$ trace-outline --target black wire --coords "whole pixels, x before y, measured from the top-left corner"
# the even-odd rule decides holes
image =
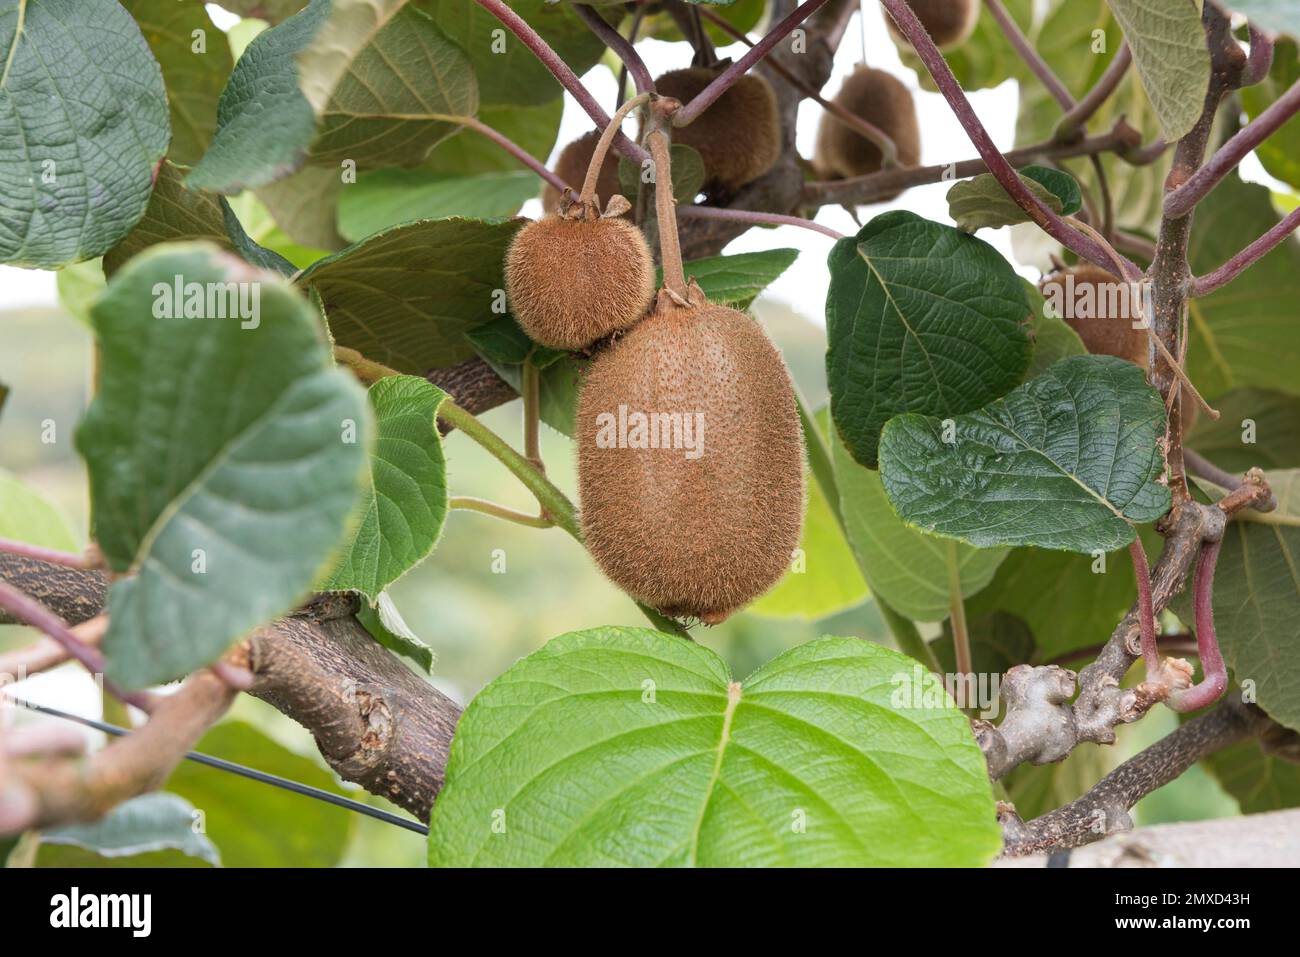
[[[356,812],[423,835],[428,835],[428,827],[414,820],[314,787],[198,752],[190,751],[184,757],[189,760]],[[35,712],[75,722],[113,736],[122,737],[129,735],[131,731],[114,725],[68,713],[6,694],[9,701]]]

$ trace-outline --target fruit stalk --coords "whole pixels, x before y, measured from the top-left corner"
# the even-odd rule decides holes
[[[664,288],[685,301],[687,296],[687,285],[684,270],[676,217],[676,204],[672,189],[670,149],[667,136],[657,124],[647,135],[647,140],[655,166],[655,198],[658,223],[658,236]]]
[[[578,200],[583,204],[590,206],[595,200],[597,183],[608,151],[614,139],[620,132],[621,123],[630,112],[644,104],[649,100],[651,94],[643,92],[624,103],[616,112],[604,130],[594,149]],[[607,203],[611,197],[602,197]]]

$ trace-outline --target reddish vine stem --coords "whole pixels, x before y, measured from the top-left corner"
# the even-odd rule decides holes
[[[1241,84],[1244,87],[1252,86],[1262,81],[1268,74],[1271,68],[1275,52],[1273,38],[1251,22],[1248,26],[1249,31],[1248,36],[1250,48],[1247,63],[1242,75]]]
[[[1297,82],[1225,143],[1189,178],[1165,197],[1164,212],[1169,218],[1180,218],[1186,215],[1229,173],[1238,166],[1242,159],[1268,137],[1300,111],[1300,81]]]
[[[1207,706],[1221,697],[1227,686],[1227,671],[1217,640],[1213,618],[1212,596],[1214,575],[1222,540],[1205,541],[1201,547],[1194,578],[1194,606],[1198,651],[1203,673],[1202,681],[1192,687],[1172,693],[1167,703],[1172,710],[1185,713]]]
[[[1127,72],[1132,62],[1131,50],[1125,41],[1097,82],[1058,122],[1053,134],[1053,139],[1059,141],[1070,140],[1079,132],[1107,99],[1112,95]]]
[[[1130,546],[1138,592],[1138,605],[1140,636],[1140,645],[1148,676],[1154,676],[1159,672],[1161,665],[1154,615],[1152,591],[1149,564],[1140,536],[1136,535]]]
[[[1300,208],[1296,208],[1260,237],[1237,253],[1215,270],[1203,276],[1192,279],[1191,296],[1205,296],[1227,284],[1281,243],[1300,227]]]
[[[491,13],[525,45],[571,94],[598,127],[604,129],[611,120],[573,71],[544,39],[502,0],[474,0],[478,4]],[[621,154],[639,163],[648,156],[643,149],[620,133],[615,139],[615,146]]]
[[[654,91],[654,82],[648,68],[629,40],[625,38],[590,6],[578,3],[573,5],[574,11],[622,62],[633,78],[638,93],[645,93]]]
[[[752,223],[756,225],[787,225],[800,227],[820,233],[836,240],[845,238],[843,234],[831,228],[801,217],[789,215],[725,208],[690,205],[681,208],[677,211],[679,216],[686,218],[717,219]]]
[[[103,676],[105,671],[105,659],[98,650],[83,643],[72,631],[64,620],[40,602],[4,581],[0,580],[0,607],[18,620],[38,629],[59,643],[72,659],[76,660],[92,674],[102,679],[104,688],[116,697],[146,712],[152,711],[153,703],[146,694],[125,692],[109,679]]]
[[[984,0],[984,6],[992,16],[1007,39],[1028,67],[1063,109],[1068,111],[1076,105],[1073,96],[1030,42],[1000,0]]]
[[[1117,257],[1136,270],[1135,266],[1113,248],[1075,230],[1037,198],[1021,180],[1015,170],[998,149],[971,106],[963,90],[919,19],[904,0],[880,0],[923,62],[989,170],[1015,202],[1047,233],[1083,258],[1107,270]]]
[[[84,555],[79,555],[28,543],[0,537],[0,552],[4,552],[71,568],[83,569],[94,567]]]
[[[694,120],[742,76],[766,55],[795,28],[825,4],[828,0],[806,0],[802,4],[775,26],[742,57],[727,67],[686,105],[675,114],[672,121],[674,126],[685,126]]]
[[[556,189],[562,194],[570,187],[559,176],[547,168],[545,164],[503,134],[474,117],[462,116],[455,118],[456,122],[476,132],[500,146]]]

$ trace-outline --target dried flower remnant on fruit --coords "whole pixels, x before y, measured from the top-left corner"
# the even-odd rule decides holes
[[[1092,264],[1083,264],[1051,273],[1039,284],[1049,311],[1065,321],[1079,336],[1090,353],[1114,356],[1127,360],[1144,368],[1148,368],[1149,342],[1146,328],[1140,325],[1144,312],[1145,284],[1127,282],[1113,274]]]
[[[922,24],[938,48],[944,50],[957,46],[970,37],[979,18],[981,5],[980,0],[905,0]],[[886,13],[886,22],[891,33],[899,42],[910,45]]]
[[[540,344],[554,349],[579,350],[637,322],[649,307],[654,291],[655,268],[643,234],[635,225],[619,216],[629,207],[625,198],[616,195],[601,216],[594,207],[575,201],[567,203],[562,211],[526,225],[516,235],[507,253],[505,273],[508,299],[515,316],[528,337]]]
[[[833,102],[875,126],[892,139],[896,147],[898,165],[911,168],[920,162],[920,130],[913,96],[904,84],[886,71],[860,65],[844,83]],[[833,114],[824,111],[819,126],[813,165],[818,176],[824,179],[850,178],[877,172],[882,168],[883,156],[879,147]]]
[[[775,95],[766,80],[751,72],[743,76],[688,125],[673,128],[673,141],[693,148],[699,152],[706,170],[706,185],[733,191],[767,173],[780,155],[782,136]],[[655,81],[658,95],[688,103],[716,78],[719,72],[715,68],[693,67],[665,73]]]
[[[565,145],[556,163],[555,172],[563,181],[575,189],[579,188],[585,179],[593,155],[601,136],[601,130],[594,130]],[[596,195],[599,200],[607,202],[615,195],[620,193],[617,155],[607,151],[601,166],[596,186]],[[549,213],[558,211],[563,198],[558,190],[548,182],[544,189],[542,198],[544,209]]]
[[[754,320],[740,311],[709,303],[692,282],[686,306],[662,290],[654,312],[593,361],[581,393],[578,417],[580,503],[584,540],[604,573],[630,594],[670,615],[718,623],[774,585],[786,572],[799,541],[804,505],[802,436],[789,376],[777,351]],[[609,442],[610,421],[661,426],[657,444],[643,434]],[[677,441],[677,423],[697,429],[691,444]]]

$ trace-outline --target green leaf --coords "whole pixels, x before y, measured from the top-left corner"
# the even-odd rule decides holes
[[[454,364],[475,354],[463,333],[493,319],[497,292],[504,290],[504,259],[507,247],[523,220],[495,224],[455,218],[408,223],[375,235],[313,264],[296,281],[320,294],[334,341],[401,372],[418,375]]]
[[[828,259],[831,277],[826,309],[829,345],[826,362],[832,414],[839,432],[857,461],[875,467],[881,428],[890,417],[905,412],[947,415],[970,411],[1006,393],[1021,380],[1030,360],[1027,310],[1020,279],[993,247],[956,229],[900,210],[877,216],[855,236],[837,241]]]
[[[1273,62],[1268,76],[1261,83],[1240,90],[1241,101],[1248,117],[1253,120],[1300,79],[1300,54],[1295,41],[1280,39],[1275,46]],[[1294,187],[1300,187],[1300,119],[1294,116],[1256,147],[1255,152],[1268,173]],[[1293,12],[1297,25],[1300,25],[1300,3],[1296,3]]]
[[[790,570],[772,590],[758,599],[748,610],[755,614],[779,618],[794,617],[812,620],[820,619],[855,606],[868,597],[868,589],[844,533],[818,482],[809,479],[805,484],[808,491],[800,546],[801,562]],[[826,441],[835,441],[829,421],[829,410],[824,408],[815,417]]]
[[[78,552],[80,546],[64,515],[46,499],[7,470],[0,468],[0,537],[66,552]]]
[[[258,34],[239,58],[218,103],[218,124],[210,147],[191,172],[186,184],[191,188],[209,190],[233,195],[248,187],[261,186],[290,174],[302,164],[315,130],[315,118],[310,104],[299,89],[296,57],[321,26],[330,9],[330,0],[314,0],[304,9],[277,26]]]
[[[34,867],[190,867],[221,866],[221,858],[212,841],[195,828],[195,809],[180,796],[164,793],[151,793],[134,798],[114,808],[100,821],[90,824],[65,826],[41,832]]]
[[[57,273],[57,287],[59,302],[70,315],[78,321],[88,326],[90,325],[90,310],[105,288],[105,278],[101,259],[93,259],[62,267]]]
[[[121,576],[109,588],[110,627],[104,641],[110,676],[133,688],[172,679],[216,659],[233,640],[290,608],[304,595],[340,539],[356,495],[369,430],[364,398],[349,374],[334,368],[316,311],[278,277],[254,270],[209,243],[156,246],[136,257],[116,275],[92,314],[101,352],[101,385],[77,432],[77,446],[88,465],[96,539],[111,570]],[[210,294],[235,289],[258,308],[221,311],[254,318],[153,318],[204,304],[171,294],[178,282]]]
[[[538,177],[531,171],[491,172],[472,175],[445,175],[422,169],[411,170],[389,169],[366,174],[342,191],[338,214],[338,229],[350,242],[413,220],[458,217],[486,220],[501,220],[515,215],[523,204],[537,195]]]
[[[417,636],[406,623],[387,592],[379,594],[374,608],[364,603],[356,614],[358,620],[374,639],[394,653],[410,659],[426,674],[432,674],[433,665],[436,657],[434,651]]]
[[[285,197],[272,195],[275,188],[288,184],[295,184],[304,173],[316,171],[305,169],[290,177],[255,191],[247,191],[227,201],[226,205],[240,224],[241,230],[249,241],[283,258],[297,269],[303,269],[329,254],[328,247],[345,245],[337,233],[326,248],[303,245],[289,236],[277,223],[263,199],[273,202],[281,201]],[[324,193],[321,198],[328,203],[328,194]],[[327,221],[332,229],[332,214]],[[330,238],[320,235],[321,240]]]
[[[1211,774],[1228,793],[1237,800],[1242,814],[1252,814],[1300,806],[1300,765],[1264,752],[1256,740],[1246,740],[1231,747],[1211,754],[1203,762]]]
[[[747,33],[759,25],[765,12],[766,0],[712,0],[711,10],[738,30]],[[661,12],[647,17],[640,34],[669,42],[680,42],[686,39],[668,12]],[[734,36],[704,19],[703,25],[712,42],[718,46],[728,46],[735,42]]]
[[[674,198],[680,205],[691,205],[702,188],[706,175],[703,159],[697,150],[684,144],[673,144],[670,150]],[[624,158],[620,158],[618,168],[619,183],[625,197],[635,206],[642,183],[643,168]]]
[[[1228,6],[1245,16],[1259,27],[1272,32],[1288,34],[1294,37],[1300,37],[1300,4],[1293,0],[1229,0]]]
[[[1001,676],[1013,666],[1032,661],[1035,646],[1033,633],[1024,621],[1006,612],[997,611],[983,616],[968,616],[968,638],[971,649],[971,669],[977,675]],[[929,643],[944,675],[957,673],[951,618],[943,623],[943,633]]]
[[[481,103],[485,105],[532,106],[549,102],[561,97],[563,89],[549,71],[520,40],[507,30],[493,14],[476,3],[459,0],[419,0],[417,6],[431,15],[437,24],[468,56],[470,66],[478,80]],[[532,27],[576,74],[581,76],[599,61],[607,48],[567,4],[557,4],[544,0],[512,0],[509,7]],[[621,18],[621,11],[615,11],[614,16]]]
[[[205,833],[219,849],[226,867],[335,867],[342,861],[352,829],[352,812],[193,762],[181,762],[169,778],[165,787],[189,801],[201,814]],[[339,795],[349,794],[317,762],[285,748],[248,723],[231,719],[214,726],[200,741],[194,750]]]
[[[1174,141],[1187,134],[1200,118],[1210,78],[1211,66],[1205,33],[1201,21],[1201,3],[1196,0],[1107,0],[1131,48],[1135,66],[1159,118],[1167,140]]]
[[[135,22],[115,0],[0,0],[0,144],[0,263],[48,269],[99,256],[126,234],[143,215],[151,191],[153,170],[166,151],[170,133],[163,76]]]
[[[1031,322],[1030,327],[1034,353],[1025,378],[1032,378],[1040,374],[1061,359],[1076,355],[1085,355],[1087,350],[1078,334],[1065,320],[1047,313],[1045,298],[1031,282],[1023,281],[1023,288],[1030,307]]]
[[[986,8],[981,10],[974,31],[968,39],[955,48],[945,51],[944,56],[963,90],[973,91],[994,87],[1010,79],[1024,80],[1031,77],[1023,59],[1010,44],[1004,32]],[[915,71],[923,90],[935,92],[936,88],[928,71],[909,44],[895,30],[885,13],[891,38],[895,42],[903,65]],[[1034,0],[1004,0],[1004,5],[1022,30],[1028,31],[1033,23]]]
[[[1164,402],[1146,383],[1141,368],[1109,356],[1069,357],[978,412],[954,417],[948,436],[941,420],[911,413],[889,421],[881,440],[881,470],[884,487],[895,510],[907,523],[979,546],[1028,545],[1084,552],[1115,549],[1133,541],[1135,523],[1153,521],[1170,508],[1169,488],[1159,483],[1164,466],[1157,444],[1165,429]]]
[[[1185,439],[1184,443],[1227,471],[1241,473],[1254,466],[1269,469],[1300,468],[1300,397],[1247,387],[1232,390],[1217,399],[1215,404],[1222,416],[1217,420],[1201,414]]]
[[[841,442],[834,442],[833,455],[842,512],[851,545],[872,592],[907,617],[921,621],[941,621],[951,614],[949,564],[955,560],[959,571],[963,598],[977,593],[988,584],[1009,551],[1003,548],[980,549],[927,534],[907,525],[893,512],[882,485],[880,473],[855,463]]]
[[[1295,374],[1300,365],[1300,340],[1294,329],[1295,304],[1300,298],[1300,244],[1290,237],[1255,263],[1235,281],[1208,296],[1189,300],[1190,338],[1187,372],[1202,394],[1211,399],[1232,388],[1246,385],[1300,395],[1300,381]],[[1188,255],[1194,273],[1209,273],[1273,226],[1280,218],[1272,207],[1268,189],[1231,176],[1217,186],[1197,208]]]
[[[950,217],[963,232],[973,232],[983,227],[997,228],[1031,220],[1028,214],[1014,201],[992,174],[985,173],[955,184],[947,193]],[[1071,215],[1079,209],[1081,201],[1079,186],[1069,174],[1048,168],[1030,166],[1019,171],[1020,179],[1038,199],[1058,214]]]
[[[564,102],[561,97],[535,106],[481,107],[476,117],[492,129],[502,134],[544,164],[553,150],[559,131]],[[461,132],[450,137],[435,147],[422,168],[434,173],[467,175],[477,173],[518,171],[526,168],[519,160],[492,141],[471,129],[463,128]]]
[[[270,225],[279,228],[290,242],[324,251],[308,260],[306,265],[330,251],[341,249],[346,243],[339,233],[336,223],[337,208],[343,189],[341,170],[325,167],[305,167],[292,175],[259,188],[255,197],[264,206],[272,221]],[[241,218],[252,232],[257,232],[249,222],[249,216],[241,210]],[[246,199],[248,193],[234,199],[233,204],[239,210],[240,201]],[[296,263],[296,257],[280,251]]]
[[[465,55],[428,16],[406,0],[331,0],[329,13],[306,46],[297,53],[299,87],[317,116],[317,136],[311,148],[313,163],[331,165],[350,160],[360,167],[417,165],[440,142],[459,130],[450,116],[472,116],[478,110],[478,91],[474,71]]]
[[[432,865],[696,865],[705,866],[824,865],[960,866],[985,864],[1000,846],[986,770],[965,718],[950,703],[933,676],[905,656],[862,640],[826,637],[783,653],[741,683],[733,682],[722,659],[702,646],[649,629],[605,628],[562,635],[511,668],[477,696],[461,718],[451,749],[446,783],[432,812],[429,852]]]
[[[1238,684],[1253,687],[1256,703],[1276,721],[1300,731],[1300,656],[1295,653],[1295,624],[1300,614],[1300,470],[1284,470],[1265,473],[1279,506],[1270,513],[1246,511],[1236,515],[1225,531],[1215,575],[1213,594],[1215,630],[1222,653]],[[1194,621],[1188,593],[1175,598],[1174,609],[1185,622]]]
[[[170,107],[172,137],[168,155],[173,162],[185,165],[195,164],[204,153],[216,129],[218,99],[233,67],[231,52],[224,33],[214,25],[201,3],[177,3],[173,0],[123,0],[123,5],[135,19],[161,67]]]
[[[1026,821],[1056,809],[1082,796],[1107,774],[1118,760],[1113,757],[1114,748],[1080,747],[1072,751],[1063,761],[1039,766],[1021,764],[1004,779],[1008,799],[1015,805],[1017,813]]]
[[[530,359],[540,370],[565,357],[566,353],[536,344],[525,333],[512,315],[506,315],[468,331],[466,336],[480,355],[490,362],[511,365],[521,365]]]
[[[184,171],[166,159],[160,166],[154,188],[144,215],[133,230],[104,255],[103,272],[109,279],[131,258],[146,249],[157,244],[181,240],[206,240],[233,251],[233,244],[227,235],[221,198],[212,194],[186,188],[183,181]]]
[[[446,466],[436,421],[437,409],[448,396],[425,379],[408,376],[389,376],[369,388],[369,399],[375,422],[376,439],[369,456],[369,475],[356,510],[361,519],[332,572],[319,583],[317,590],[360,591],[372,604],[378,600],[381,592],[426,557],[434,548],[447,514]]]
[[[710,302],[745,310],[760,293],[788,269],[798,257],[799,249],[779,248],[768,250],[712,257],[686,262],[683,267],[686,277],[695,279]],[[662,284],[662,268],[657,273],[656,284]]]

